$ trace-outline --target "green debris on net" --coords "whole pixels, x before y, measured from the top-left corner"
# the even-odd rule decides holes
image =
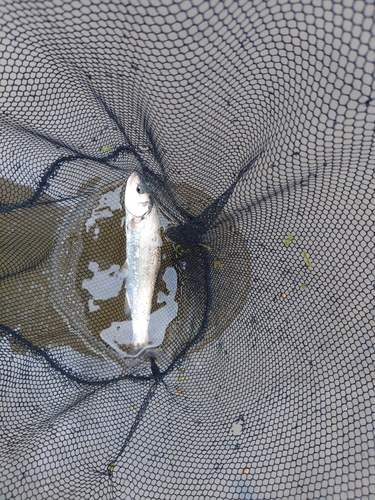
[[[110,152],[112,148],[110,147],[112,146],[104,146],[102,149],[103,152],[106,153]]]
[[[181,244],[176,244],[174,247],[176,254],[180,256],[182,255],[181,246]]]
[[[302,253],[303,259],[304,257],[304,261],[306,265],[306,266],[310,268],[311,266],[311,261],[307,251],[305,250],[303,250]]]
[[[304,292],[307,288],[307,285],[304,283],[301,284],[301,288]]]
[[[290,233],[289,233],[284,241],[284,244],[287,248],[290,245],[293,240],[293,235]]]
[[[199,246],[201,246],[209,251],[213,250],[212,249],[209,245],[201,244],[203,243],[198,243]]]

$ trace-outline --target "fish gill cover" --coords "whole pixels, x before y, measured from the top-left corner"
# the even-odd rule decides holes
[[[16,1],[3,0],[1,4],[0,199],[0,370],[1,376],[0,499],[165,499],[370,498],[375,495],[375,461],[373,419],[375,396],[373,380],[375,310],[374,253],[374,2],[223,1]],[[125,284],[118,273],[126,258],[123,194],[127,178],[134,171],[140,172],[157,205],[162,228],[161,269],[153,300],[151,317],[160,342],[159,349],[129,361],[117,331],[129,318],[124,310]]]

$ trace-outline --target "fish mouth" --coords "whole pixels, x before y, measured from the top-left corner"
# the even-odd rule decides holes
[[[134,181],[138,181],[138,182],[140,181],[140,177],[138,173],[136,172],[137,171],[133,172],[130,176],[128,180],[129,185],[131,185]]]

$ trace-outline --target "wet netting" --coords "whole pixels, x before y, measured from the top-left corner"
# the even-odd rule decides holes
[[[1,169],[0,342],[1,365],[0,500],[19,499],[351,499],[375,498],[374,402],[374,333],[375,321],[374,232],[375,10],[373,1],[126,0],[26,1],[0,0],[1,43],[0,146]],[[120,271],[126,259],[124,190],[128,177],[137,170],[154,199],[161,223],[161,265],[154,292],[150,325],[158,348],[131,358],[124,328],[131,320],[124,306],[126,281]]]

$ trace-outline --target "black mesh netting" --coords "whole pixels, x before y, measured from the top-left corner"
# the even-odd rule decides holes
[[[375,45],[373,1],[269,1],[133,0],[19,1],[1,0],[0,93],[1,223],[0,287],[1,417],[0,499],[356,499],[375,498],[374,394],[374,199]],[[123,191],[127,179],[134,170],[140,172],[155,197],[163,224],[162,266],[153,305],[154,327],[165,334],[157,357],[126,358],[114,331],[125,321],[123,284],[117,274],[125,259]]]

